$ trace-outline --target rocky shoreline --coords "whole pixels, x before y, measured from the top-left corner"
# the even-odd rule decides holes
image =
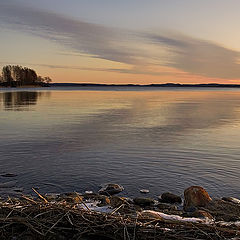
[[[240,200],[230,197],[224,197],[220,199],[213,199],[202,186],[191,186],[184,191],[184,199],[177,195],[167,192],[163,193],[156,199],[146,197],[146,195],[142,197],[130,198],[117,196],[124,188],[117,184],[107,184],[96,193],[88,191],[82,194],[75,192],[70,193],[52,194],[41,195],[37,190],[33,188],[35,196],[23,194],[18,198],[10,197],[0,202],[0,239],[101,239],[192,239],[240,239]],[[139,191],[143,194],[148,194],[148,189],[143,189]]]
[[[109,205],[110,208],[122,207],[117,211],[124,214],[127,213],[131,213],[131,209],[134,212],[140,212],[144,210],[149,210],[160,211],[167,214],[174,214],[179,216],[184,217],[207,218],[212,220],[229,222],[240,221],[240,200],[232,197],[225,197],[212,199],[208,193],[203,187],[199,186],[192,186],[184,190],[184,199],[177,195],[169,192],[165,192],[160,195],[157,199],[145,197],[138,197],[131,199],[132,198],[120,197],[114,195],[123,191],[123,187],[117,184],[107,184],[104,188],[100,189],[98,194],[90,193],[86,193],[82,195],[84,199],[93,199],[97,200],[99,197],[101,204],[99,205]],[[147,192],[145,191],[140,190],[143,194]]]

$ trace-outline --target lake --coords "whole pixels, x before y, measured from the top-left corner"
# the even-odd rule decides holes
[[[17,187],[23,187],[25,193],[30,193],[32,187],[38,187],[41,193],[75,191],[82,192],[86,190],[98,191],[101,184],[112,182],[122,184],[125,188],[124,195],[132,197],[140,195],[139,189],[145,188],[150,190],[149,196],[157,196],[166,191],[170,191],[182,195],[185,188],[194,185],[201,185],[213,196],[230,196],[239,197],[240,193],[239,183],[240,161],[240,90],[236,89],[192,88],[135,88],[105,87],[85,88],[77,88],[0,89],[0,174],[9,173],[18,174],[13,178],[0,177],[0,183],[17,180]]]

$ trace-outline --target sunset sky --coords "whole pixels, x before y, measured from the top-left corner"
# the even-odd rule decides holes
[[[199,1],[189,0],[124,0],[120,1],[110,0],[43,0],[39,1],[27,0],[0,0],[0,67],[9,64],[17,64],[35,69],[39,75],[51,77],[56,82],[123,83],[131,83],[144,84],[172,82],[177,83],[240,83],[240,32],[239,28],[240,18],[240,0],[203,0]]]

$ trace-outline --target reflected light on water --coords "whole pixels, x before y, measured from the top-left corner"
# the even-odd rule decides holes
[[[116,182],[125,186],[125,194],[130,196],[137,195],[141,188],[150,189],[151,195],[157,195],[165,191],[171,191],[182,194],[185,187],[192,185],[202,185],[213,195],[218,196],[224,194],[236,196],[240,193],[238,185],[239,179],[238,175],[240,167],[239,158],[240,120],[240,95],[238,90],[175,89],[132,91],[124,91],[120,89],[101,91],[56,89],[48,90],[34,90],[29,91],[0,91],[0,156],[1,168],[3,172],[11,172],[19,174],[17,178],[19,185],[25,187],[26,191],[30,190],[32,186],[38,186],[43,191],[71,191],[98,190],[99,184],[109,182]]]

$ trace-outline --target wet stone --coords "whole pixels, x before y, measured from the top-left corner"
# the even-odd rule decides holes
[[[93,194],[93,191],[85,191],[85,194]]]
[[[102,188],[99,190],[99,194],[108,195],[106,196],[117,194],[123,191],[124,189],[123,187],[117,184],[108,184],[106,185]]]
[[[191,207],[203,207],[207,205],[212,200],[209,195],[208,193],[203,187],[199,186],[192,186],[188,188],[184,191],[184,208],[185,210]]]
[[[143,206],[150,206],[154,204],[154,200],[150,198],[145,198],[137,197],[139,198],[134,198],[133,200],[136,205]]]
[[[147,189],[141,189],[140,192],[144,194],[150,193],[149,192],[149,190]]]
[[[176,203],[180,203],[178,204],[182,203],[182,200],[180,196],[167,192],[166,192],[164,193],[163,193],[159,199],[160,202],[168,203],[172,204]]]

